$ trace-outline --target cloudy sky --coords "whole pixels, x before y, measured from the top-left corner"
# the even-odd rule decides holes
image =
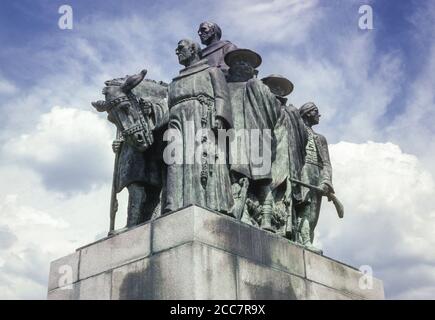
[[[205,20],[216,21],[223,28],[223,37],[241,47],[254,49],[263,57],[260,76],[278,72],[286,76],[296,85],[289,101],[298,107],[308,101],[315,101],[322,114],[321,123],[316,129],[328,138],[333,167],[335,188],[346,209],[345,219],[339,221],[331,204],[324,203],[317,232],[317,242],[328,256],[355,266],[370,265],[376,277],[384,281],[387,299],[435,298],[435,138],[435,1],[305,0],[245,1],[175,1],[97,0],[93,1],[21,0],[0,4],[0,153],[0,299],[45,299],[49,262],[105,235],[108,228],[108,211],[112,170],[114,157],[110,147],[115,131],[102,115],[91,109],[90,102],[101,98],[100,91],[105,80],[148,69],[148,78],[169,82],[179,69],[174,51],[178,40],[185,38],[197,39],[196,31],[199,23]],[[73,7],[73,30],[62,30],[58,28],[59,7],[66,2]],[[373,9],[374,30],[362,30],[358,27],[359,7],[369,3]],[[117,226],[122,227],[125,222],[125,210],[118,219]]]

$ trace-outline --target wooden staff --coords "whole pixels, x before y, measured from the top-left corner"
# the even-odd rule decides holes
[[[111,197],[110,204],[110,224],[109,231],[108,235],[111,236],[110,235],[114,234],[116,213],[118,209],[117,190],[118,179],[119,163],[119,159],[120,149],[122,148],[118,148],[115,153],[114,170],[113,172],[112,183]],[[120,140],[121,139],[121,135],[119,130],[117,130],[116,135],[116,140]]]

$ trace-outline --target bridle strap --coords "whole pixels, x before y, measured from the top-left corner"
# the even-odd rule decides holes
[[[143,130],[143,126],[141,125],[136,125],[128,129],[122,131],[122,135],[125,137],[131,135],[132,135],[137,132],[139,132]]]
[[[138,132],[144,131],[145,135],[145,139],[148,143],[152,144],[152,138],[148,136],[149,132],[146,125],[147,123],[142,112],[144,112],[148,115],[150,112],[150,106],[146,105],[146,103],[142,101],[138,100],[136,96],[132,94],[129,94],[124,96],[114,99],[106,103],[108,104],[107,111],[109,112],[114,108],[118,106],[123,102],[128,102],[132,105],[137,105],[140,109],[144,109],[139,111],[140,123],[133,126],[121,132],[122,136],[125,138],[134,134]]]
[[[129,96],[125,95],[126,96],[119,97],[114,99],[109,102],[105,103],[108,105],[107,110],[108,112],[112,110],[112,109],[116,107],[123,102],[128,102],[132,103],[136,102],[137,104],[137,100]]]

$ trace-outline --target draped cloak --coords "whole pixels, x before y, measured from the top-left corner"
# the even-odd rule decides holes
[[[236,140],[231,141],[230,145],[231,163],[231,172],[242,175],[252,180],[264,180],[268,182],[272,181],[272,174],[271,165],[275,156],[276,143],[273,131],[279,116],[280,107],[280,103],[263,82],[255,78],[243,82],[229,82],[228,85],[230,91],[232,110]],[[256,159],[258,156],[263,158],[261,162]],[[241,130],[245,129],[244,134]]]
[[[307,142],[307,132],[301,116],[300,118],[299,110],[292,105],[282,105],[280,115],[274,130],[275,136],[277,143],[275,160],[272,166],[272,171],[273,179],[271,187],[273,190],[281,186],[284,182],[289,183],[288,179],[294,179],[301,180],[301,173],[305,160],[305,149]],[[299,195],[297,200],[301,200]],[[288,190],[290,193],[291,188]]]

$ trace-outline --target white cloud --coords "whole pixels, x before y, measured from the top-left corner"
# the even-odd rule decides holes
[[[406,87],[409,91],[406,97],[405,110],[392,121],[386,128],[386,132],[390,139],[400,144],[408,151],[419,155],[424,162],[431,170],[435,175],[435,164],[434,160],[435,154],[435,139],[433,139],[435,133],[435,129],[434,125],[435,121],[435,93],[434,89],[435,79],[435,44],[433,42],[423,45],[423,49],[427,54],[424,58],[421,71],[416,78],[408,83]],[[432,22],[435,18],[435,9],[432,8]],[[433,33],[435,33],[435,27],[433,27]]]
[[[403,75],[401,68],[403,61],[401,55],[395,52],[389,52],[381,53],[376,51],[375,37],[373,33],[362,34],[356,33],[350,34],[339,31],[327,35],[330,44],[335,44],[325,49],[324,43],[311,42],[306,45],[306,51],[302,53],[281,50],[270,54],[262,70],[261,76],[271,73],[281,73],[291,79],[295,86],[294,92],[289,96],[289,102],[299,107],[306,102],[311,101],[317,104],[322,115],[319,130],[331,141],[347,140],[357,142],[363,142],[368,139],[381,140],[385,139],[385,128],[379,124],[387,111],[390,104],[400,92],[400,87],[403,80]],[[330,50],[327,56],[325,50]]]
[[[345,206],[345,216],[343,220],[338,219],[331,204],[324,202],[318,229],[320,242],[325,249],[325,254],[357,266],[369,265],[373,267],[375,276],[383,280],[386,288],[387,298],[407,298],[417,297],[418,288],[425,287],[419,296],[423,298],[424,292],[429,293],[435,289],[435,255],[433,248],[435,244],[435,235],[433,229],[435,222],[435,204],[432,200],[435,196],[435,183],[432,175],[415,156],[403,153],[398,146],[390,143],[379,143],[369,142],[362,144],[341,142],[330,147],[336,193]],[[424,296],[429,299],[435,296]]]
[[[47,291],[49,262],[73,252],[76,248],[92,242],[106,234],[108,227],[108,216],[110,192],[110,184],[105,184],[86,193],[67,198],[53,192],[46,191],[38,175],[31,170],[13,165],[0,167],[0,176],[9,182],[0,184],[0,239],[2,243],[0,250],[0,295],[2,299],[45,299]],[[117,228],[123,227],[125,223],[125,213],[121,209],[117,219]],[[121,198],[120,208],[125,208],[125,199]]]
[[[46,295],[49,266],[50,261],[70,253],[77,248],[105,235],[108,224],[108,210],[110,195],[110,179],[114,157],[110,147],[113,131],[112,126],[95,112],[71,108],[54,107],[47,113],[42,114],[35,122],[35,127],[28,132],[6,141],[2,149],[2,162],[0,166],[0,240],[2,244],[0,248],[0,287],[1,297],[5,299],[44,299]],[[120,198],[120,210],[117,220],[117,228],[125,226],[125,213],[126,203],[125,192]]]
[[[39,38],[18,51],[38,62],[34,74],[39,76],[34,86],[22,88],[0,77],[0,96],[8,98],[1,104],[0,139],[3,145],[0,155],[0,293],[5,298],[44,298],[49,261],[64,255],[107,231],[110,182],[113,158],[109,145],[115,130],[104,119],[90,108],[90,101],[100,99],[103,81],[147,68],[150,78],[169,81],[179,70],[174,52],[176,41],[185,37],[197,40],[196,29],[200,21],[209,19],[223,26],[224,39],[232,40],[237,45],[258,50],[263,56],[263,64],[260,68],[261,76],[271,73],[281,73],[294,81],[295,89],[289,100],[298,106],[310,99],[317,103],[323,115],[319,130],[331,141],[363,142],[369,139],[394,142],[419,157],[403,153],[397,145],[370,143],[365,144],[341,143],[331,146],[335,183],[338,195],[347,209],[345,219],[339,222],[330,204],[325,203],[319,225],[320,238],[328,255],[356,265],[369,264],[374,267],[376,276],[384,280],[390,297],[430,297],[434,291],[433,272],[433,237],[434,208],[430,201],[434,196],[433,178],[425,168],[432,166],[435,147],[433,140],[433,82],[435,49],[419,51],[427,53],[424,67],[416,80],[407,84],[402,73],[404,59],[401,54],[393,51],[380,53],[376,43],[376,30],[364,33],[357,31],[357,1],[340,3],[340,8],[313,1],[221,1],[209,6],[193,1],[183,3],[183,8],[162,11],[151,19],[144,19],[139,10],[116,16],[92,15],[75,22],[77,27],[71,37]],[[423,32],[416,33],[416,40],[424,42],[431,37],[433,8],[422,9],[411,19]],[[404,114],[385,126],[379,124],[394,98],[408,96]],[[125,223],[125,212],[117,219],[119,228]]]
[[[249,47],[254,49],[272,44],[285,43],[290,46],[294,46],[301,45],[306,39],[306,37],[314,26],[318,26],[323,20],[324,14],[318,0],[299,1],[295,0],[275,0],[266,2],[262,1],[220,1],[216,6],[218,10],[216,14],[217,22],[228,26],[229,30],[224,30],[224,36],[240,42],[238,47]]]
[[[46,295],[49,262],[70,253],[77,248],[105,235],[108,229],[108,217],[110,193],[110,180],[113,167],[113,155],[110,144],[115,132],[114,127],[106,121],[105,115],[99,114],[91,107],[90,102],[101,98],[101,89],[105,80],[134,73],[144,68],[149,69],[149,75],[155,79],[165,79],[169,73],[161,69],[173,69],[172,74],[178,69],[174,52],[175,47],[155,36],[158,27],[165,26],[183,32],[183,26],[171,21],[170,17],[163,23],[143,21],[136,15],[111,20],[99,19],[84,21],[81,25],[81,35],[67,39],[38,39],[38,43],[61,44],[56,52],[42,50],[36,51],[32,45],[28,49],[45,73],[39,75],[36,85],[20,89],[20,95],[11,97],[1,105],[2,113],[0,139],[2,143],[0,155],[0,248],[0,297],[6,299],[44,299]],[[116,223],[117,229],[126,225],[126,192],[120,195],[120,209]],[[158,61],[173,59],[173,64],[162,64]],[[63,66],[61,72],[56,66]]]
[[[1,77],[0,78],[0,95],[10,95],[16,93],[18,89],[17,88],[14,84],[7,80]]]
[[[110,176],[112,155],[110,146],[113,133],[113,129],[106,121],[102,119],[94,112],[70,108],[54,107],[47,113],[41,115],[34,130],[11,139],[4,144],[2,152],[8,161],[20,163],[25,166],[33,169],[40,174],[47,188],[60,192],[85,191],[90,189],[93,185],[107,181],[107,177]]]
[[[64,219],[51,216],[46,212],[34,208],[22,203],[17,194],[6,194],[6,196],[0,198],[0,209],[1,223],[8,227],[9,233],[13,235],[14,239],[10,246],[0,251],[0,289],[3,299],[32,298],[43,298],[47,283],[48,268],[47,259],[54,259],[59,254],[64,254],[66,250],[73,250],[73,245],[66,239],[62,238],[62,234],[67,235],[69,225]],[[18,178],[15,174],[14,178]]]

